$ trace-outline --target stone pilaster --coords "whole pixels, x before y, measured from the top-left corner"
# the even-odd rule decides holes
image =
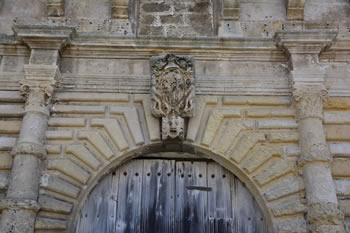
[[[326,141],[323,125],[323,104],[327,98],[327,91],[324,87],[324,79],[326,72],[326,67],[320,64],[318,58],[321,51],[330,46],[336,35],[335,31],[298,31],[294,32],[290,31],[284,32],[277,32],[276,39],[277,45],[286,51],[290,57],[291,77],[291,82],[293,90],[293,97],[297,112],[299,139],[299,145],[301,149],[301,155],[299,159],[299,165],[303,172],[305,187],[307,206],[307,217],[308,231],[312,233],[340,233],[345,232],[344,227],[344,215],[338,208],[338,203],[330,167],[332,156]]]
[[[0,223],[0,232],[5,233],[33,233],[37,213],[40,207],[37,201],[39,193],[41,170],[41,163],[46,158],[45,141],[45,137],[48,119],[50,115],[50,103],[57,79],[60,74],[58,64],[57,66],[59,49],[63,47],[58,42],[66,43],[66,37],[58,32],[62,29],[44,27],[44,31],[42,30],[43,26],[36,28],[31,26],[35,35],[31,34],[24,25],[14,28],[16,35],[24,34],[22,29],[25,29],[27,34],[21,38],[31,49],[31,55],[29,64],[24,66],[25,74],[25,79],[20,82],[21,87],[20,92],[26,98],[24,116],[18,140],[12,151],[14,158],[11,173],[11,177],[6,197],[0,204],[2,211],[2,215]],[[49,40],[56,42],[50,48],[47,42]],[[43,42],[44,48],[40,48],[40,38]],[[29,42],[34,41],[34,43]]]

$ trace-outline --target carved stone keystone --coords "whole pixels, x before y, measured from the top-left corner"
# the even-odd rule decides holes
[[[193,116],[193,102],[195,94],[194,79],[194,62],[192,57],[178,56],[171,54],[167,54],[169,55],[152,57],[150,62],[151,68],[151,84],[152,112],[155,117],[162,117],[162,140],[179,138],[180,140],[184,140],[185,130],[185,123],[184,118]]]

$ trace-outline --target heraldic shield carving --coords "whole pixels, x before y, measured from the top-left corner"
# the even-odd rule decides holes
[[[173,54],[167,54],[169,55],[152,57],[150,62],[151,68],[151,84],[152,112],[155,117],[162,117],[162,140],[178,138],[182,140],[184,139],[185,120],[183,119],[193,116],[193,103],[195,94],[194,85],[194,63],[193,58],[184,56],[177,56]]]

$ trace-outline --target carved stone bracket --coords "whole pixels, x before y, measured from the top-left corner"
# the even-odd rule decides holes
[[[162,140],[178,138],[184,140],[185,130],[184,118],[193,116],[193,102],[195,94],[194,83],[194,60],[190,57],[178,56],[171,54],[163,56],[152,57],[150,62],[151,68],[151,84],[152,112],[155,117],[162,117]]]
[[[48,12],[48,16],[51,17],[60,17],[64,15],[64,0],[48,0],[48,7],[47,5]]]
[[[314,86],[316,87],[307,87],[295,89],[293,92],[293,96],[296,103],[297,112],[297,116],[299,120],[301,120],[309,117],[323,119],[323,105],[328,95],[328,94],[327,90],[319,86]]]

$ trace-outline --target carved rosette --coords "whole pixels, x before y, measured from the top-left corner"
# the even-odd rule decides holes
[[[298,88],[293,91],[293,96],[296,103],[298,121],[307,118],[318,118],[322,120],[323,118],[323,105],[328,95],[328,94],[327,90],[321,87],[306,87],[302,88]]]
[[[173,139],[177,138],[182,140],[184,139],[185,131],[184,118],[192,117],[193,113],[193,102],[195,94],[194,83],[194,64],[193,59],[189,57],[179,56],[169,54],[165,56],[151,57],[151,84],[152,112],[155,117],[162,117],[162,139]]]

